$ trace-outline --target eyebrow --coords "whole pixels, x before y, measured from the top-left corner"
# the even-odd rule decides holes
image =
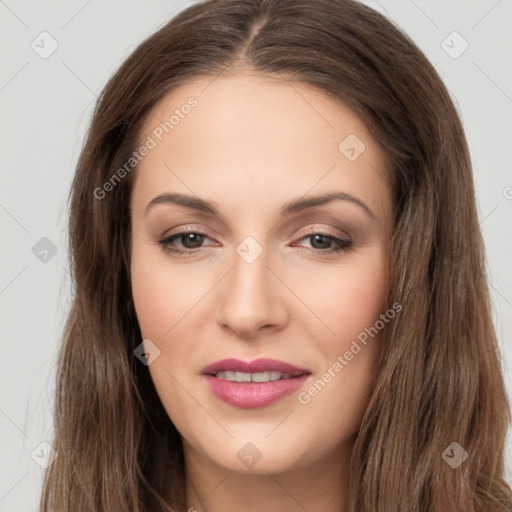
[[[366,214],[374,220],[376,220],[376,216],[372,210],[362,201],[353,195],[343,192],[334,192],[297,199],[285,204],[280,211],[280,216],[286,216],[292,214],[297,213],[323,205],[336,200],[342,200],[349,201],[357,205],[366,212]],[[221,217],[218,209],[215,204],[196,197],[184,194],[174,193],[166,193],[157,196],[146,206],[145,210],[146,214],[152,206],[162,203],[171,203],[200,211],[206,213]]]

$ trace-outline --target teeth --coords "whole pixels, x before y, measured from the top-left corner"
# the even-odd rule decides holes
[[[235,374],[235,380],[238,382],[251,382],[251,374],[247,373],[237,372]]]
[[[234,382],[258,382],[258,383],[278,380],[281,379],[288,379],[292,375],[275,371],[261,372],[251,373],[228,371],[219,371],[215,376],[218,378]]]

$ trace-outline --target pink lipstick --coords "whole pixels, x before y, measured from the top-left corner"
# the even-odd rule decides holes
[[[248,362],[235,359],[223,359],[207,366],[201,371],[210,390],[217,398],[231,405],[242,408],[258,408],[266,406],[277,401],[301,387],[311,373],[308,369],[300,368],[285,362],[266,358],[261,358]]]

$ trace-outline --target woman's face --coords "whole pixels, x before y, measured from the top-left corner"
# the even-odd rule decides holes
[[[384,154],[357,116],[309,86],[252,74],[196,79],[169,94],[150,115],[140,140],[139,163],[132,196],[132,244],[131,275],[135,307],[149,361],[149,371],[166,412],[182,436],[187,459],[240,472],[275,473],[310,466],[346,450],[358,428],[373,386],[373,368],[378,352],[382,327],[392,319],[384,302],[386,290],[386,254],[392,219],[391,195],[384,177]],[[329,201],[322,199],[331,194],[340,194]]]

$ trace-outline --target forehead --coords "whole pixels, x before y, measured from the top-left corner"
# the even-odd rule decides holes
[[[362,141],[371,142],[370,152],[378,148],[362,120],[346,106],[307,84],[292,81],[278,77],[245,72],[240,74],[216,77],[201,77],[188,82],[167,94],[151,111],[142,130],[142,135],[153,134],[157,139],[166,138],[176,139],[194,132],[196,143],[214,142],[229,146],[232,153],[236,146],[247,153],[247,146],[241,146],[246,140],[239,137],[252,137],[253,152],[278,145],[284,150],[298,140],[308,140],[312,142],[305,147],[294,146],[294,153],[310,153],[316,151],[313,143],[322,139],[325,145],[333,143],[336,150],[340,138],[354,132]],[[236,140],[231,139],[235,131],[237,135]]]
[[[134,194],[136,199],[150,200],[152,195],[173,189],[227,202],[231,197],[238,207],[245,206],[257,197],[261,208],[265,202],[280,201],[284,198],[336,189],[345,189],[384,209],[389,198],[385,176],[385,154],[370,134],[363,121],[347,107],[308,85],[273,77],[245,73],[240,75],[197,78],[172,91],[160,101],[147,118],[140,137],[141,144],[151,139],[153,147],[138,165]]]

